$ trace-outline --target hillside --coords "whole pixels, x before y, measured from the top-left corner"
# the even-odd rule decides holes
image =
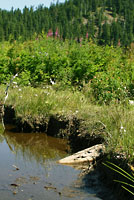
[[[116,45],[129,46],[133,42],[134,34],[134,0],[67,0],[63,3],[51,4],[50,8],[47,8],[40,4],[36,9],[32,7],[30,8],[25,7],[22,12],[20,9],[14,10],[13,8],[9,11],[4,10],[0,10],[0,41],[4,40],[15,39],[21,38],[22,40],[31,39],[34,33],[38,34],[44,33],[49,35],[47,36],[59,37],[65,40],[66,38],[71,39],[75,39],[79,42],[83,39],[91,39],[95,41],[100,44]]]

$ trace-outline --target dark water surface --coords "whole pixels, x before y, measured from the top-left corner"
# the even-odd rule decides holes
[[[86,186],[84,179],[81,175],[81,171],[73,168],[69,166],[65,166],[57,164],[57,160],[67,156],[67,152],[68,146],[66,140],[53,138],[48,136],[44,134],[39,133],[14,133],[7,131],[2,135],[0,135],[0,200],[66,200],[70,199],[77,200],[101,200],[97,196],[95,190],[91,187]],[[90,183],[95,182],[95,177],[90,177]]]

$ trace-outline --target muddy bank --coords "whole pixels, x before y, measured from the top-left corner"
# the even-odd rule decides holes
[[[24,119],[21,118],[16,116],[15,111],[12,107],[13,106],[6,106],[5,109],[4,122],[7,124],[12,124],[15,126],[14,131],[19,132],[45,132],[46,134],[54,137],[67,138],[69,142],[69,144],[71,148],[71,152],[76,152],[92,146],[98,144],[105,143],[104,135],[106,134],[105,126],[102,124],[98,122],[91,125],[90,129],[89,131],[89,126],[87,126],[86,122],[81,119],[79,119],[74,116],[65,116],[53,115],[42,118],[38,118],[38,117],[34,119],[33,118],[29,116]],[[114,193],[118,200],[127,200],[127,199],[131,200],[133,199],[132,195],[131,195],[123,189],[122,189],[120,184],[118,183],[113,182],[113,180],[120,180],[120,176],[116,173],[102,165],[102,161],[104,162],[109,159],[108,158],[106,154],[99,163],[95,166],[94,167],[93,173],[99,174],[99,179],[100,179],[102,183],[104,183],[107,188]],[[84,180],[88,180],[89,175],[92,171],[86,171],[86,176],[88,177]],[[117,160],[119,159],[114,159],[113,162],[116,160],[117,164],[121,163],[122,164],[124,162]],[[112,154],[110,160],[114,158],[114,156]],[[87,184],[93,184],[90,180]],[[105,199],[107,198],[103,198],[101,199]]]
[[[12,107],[13,106],[7,106],[5,107],[5,111],[4,120],[5,124],[13,124],[15,127],[14,131],[21,132],[45,132],[47,135],[57,137],[63,138],[67,138],[69,141],[70,146],[72,152],[76,152],[80,150],[84,149],[97,144],[101,144],[104,140],[105,128],[102,124],[99,123],[93,124],[90,130],[86,124],[86,122],[81,119],[79,119],[74,116],[66,116],[52,115],[44,118],[36,117],[38,118],[33,118],[29,116],[28,116],[24,119],[21,118],[16,116],[15,111]]]

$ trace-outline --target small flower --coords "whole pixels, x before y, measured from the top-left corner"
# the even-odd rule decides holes
[[[13,88],[18,88],[18,85],[14,85],[16,86],[13,86]]]
[[[129,104],[132,105],[134,105],[134,101],[133,100],[129,100]]]
[[[50,78],[50,83],[53,85],[56,83]]]
[[[58,28],[57,28],[55,33],[55,37],[59,37]]]
[[[86,35],[86,39],[88,39],[89,35],[87,31]]]
[[[125,128],[122,126],[119,128],[122,130]]]
[[[52,29],[51,28],[48,32],[47,37],[52,37],[53,35]]]
[[[13,84],[17,85],[17,82],[13,82]]]
[[[124,125],[121,125],[120,130],[121,134],[126,134],[126,129],[122,126]]]

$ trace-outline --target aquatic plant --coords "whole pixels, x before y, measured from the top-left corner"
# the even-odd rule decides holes
[[[116,182],[121,183],[121,187],[127,191],[134,196],[134,192],[130,189],[134,188],[134,176],[129,173],[126,171],[122,169],[122,168],[115,164],[111,162],[107,161],[104,163],[102,164],[109,168],[113,171],[117,173],[126,178],[126,181],[117,180],[113,180]]]

